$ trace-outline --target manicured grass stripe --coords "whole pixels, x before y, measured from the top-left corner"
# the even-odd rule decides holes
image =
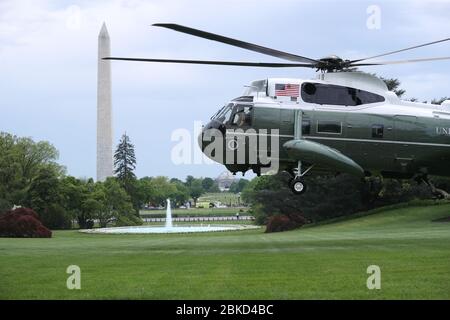
[[[450,204],[435,206],[411,206],[383,211],[354,219],[281,233],[266,234],[261,230],[184,235],[92,235],[71,231],[56,231],[52,239],[0,239],[0,299],[116,299],[120,298],[133,299],[388,299],[450,299],[450,222],[431,222],[450,215]],[[372,264],[380,265],[382,273],[382,290],[368,290],[366,286],[366,267]],[[66,267],[72,264],[81,266],[82,290],[66,290]]]

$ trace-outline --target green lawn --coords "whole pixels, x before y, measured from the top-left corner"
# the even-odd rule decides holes
[[[201,196],[198,200],[198,205],[202,205],[206,207],[207,208],[210,202],[216,202],[218,201],[226,205],[238,205],[239,201],[241,201],[241,200],[238,194],[236,194],[229,192],[220,192],[218,193],[207,193]]]
[[[171,299],[375,299],[393,298],[398,299],[450,299],[450,222],[431,222],[435,219],[450,216],[450,204],[437,206],[413,207],[387,211],[356,219],[283,233],[266,234],[261,230],[189,235],[92,235],[69,231],[55,232],[53,239],[0,239],[0,299],[32,299],[36,298],[77,299],[81,298]],[[73,264],[81,266],[81,290],[66,290],[66,267]],[[367,290],[366,285],[366,268],[373,264],[381,266],[381,290]]]

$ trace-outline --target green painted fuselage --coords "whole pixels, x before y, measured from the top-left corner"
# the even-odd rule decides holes
[[[259,138],[266,130],[272,137],[276,136],[278,144],[270,144],[264,149],[279,161],[278,171],[286,170],[292,173],[299,164],[314,165],[314,171],[335,171],[344,162],[349,164],[354,162],[353,168],[368,175],[379,174],[390,177],[409,178],[417,174],[428,175],[450,176],[450,101],[445,101],[440,105],[426,104],[400,100],[394,93],[390,92],[382,80],[372,75],[360,72],[332,72],[318,75],[318,79],[310,80],[279,78],[270,78],[253,82],[244,95],[233,100],[212,117],[210,122],[205,128],[219,128],[227,138],[235,130],[244,130],[245,142],[237,143],[236,153],[244,151],[248,154],[255,150],[260,151],[266,147],[251,141],[252,135]],[[259,173],[261,166],[250,163],[223,163],[232,172],[245,171],[249,169]],[[317,151],[316,163],[307,163],[315,156],[307,155],[313,151],[302,150],[300,144],[290,143],[286,145],[288,141],[301,139],[313,141],[309,145],[314,147]],[[339,151],[344,157],[334,154],[329,148]],[[229,151],[230,144],[224,144],[224,150]],[[208,142],[204,140],[201,144],[203,149]],[[291,147],[298,148],[292,153]]]
[[[387,115],[354,111],[329,111],[324,107],[315,110],[298,108],[302,110],[303,130],[302,138],[311,140],[333,148],[339,151],[355,161],[368,173],[382,173],[386,175],[409,177],[417,173],[423,173],[446,176],[450,175],[450,137],[447,133],[450,126],[450,119],[444,119],[440,117],[424,117],[408,115]],[[262,129],[279,129],[279,158],[281,167],[288,168],[295,165],[297,159],[290,159],[283,147],[284,143],[294,138],[295,110],[279,107],[260,107],[256,105],[253,109],[253,128],[257,130]],[[339,133],[322,132],[318,131],[318,124],[329,121],[340,123],[341,129]],[[373,132],[382,128],[382,135]]]

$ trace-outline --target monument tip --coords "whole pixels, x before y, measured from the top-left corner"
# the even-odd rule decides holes
[[[103,22],[99,35],[99,37],[109,37],[108,31],[107,29],[106,24],[107,23]]]

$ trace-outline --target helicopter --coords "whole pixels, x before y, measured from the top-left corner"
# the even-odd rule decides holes
[[[369,62],[373,59],[448,41],[448,38],[359,59],[349,60],[333,55],[318,59],[301,56],[208,32],[172,23],[158,23],[153,25],[286,60],[288,62],[257,62],[106,57],[102,59],[129,61],[277,68],[309,68],[317,70],[316,78],[310,79],[284,78],[268,78],[251,82],[240,96],[231,100],[212,116],[209,123],[204,126],[198,138],[201,149],[209,158],[225,165],[228,170],[234,174],[251,170],[259,176],[276,160],[277,166],[269,173],[288,172],[290,176],[289,187],[294,194],[302,194],[308,189],[304,177],[315,172],[347,173],[361,178],[377,175],[389,178],[421,180],[432,186],[428,175],[450,176],[450,99],[438,105],[400,100],[394,92],[390,91],[382,80],[374,75],[357,70],[362,67],[433,61],[450,60],[450,56],[392,61]],[[262,149],[270,155],[271,164],[261,160]],[[214,148],[209,147],[220,139],[227,141]],[[262,143],[258,138],[270,136],[270,142]],[[231,161],[225,161],[224,154],[231,155]]]

